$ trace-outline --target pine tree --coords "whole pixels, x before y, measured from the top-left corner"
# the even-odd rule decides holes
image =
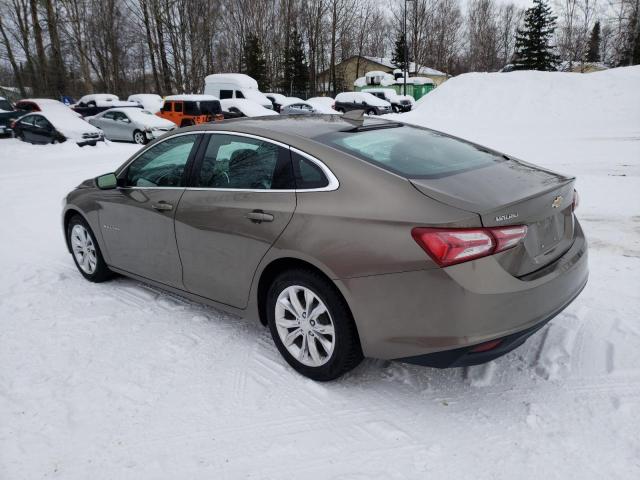
[[[284,91],[293,96],[306,96],[309,78],[309,72],[305,56],[303,40],[295,26],[289,36],[289,48],[285,52],[285,56],[283,64],[283,80],[282,87]]]
[[[405,65],[408,69],[408,65],[406,64],[406,60],[409,56],[405,56],[405,49],[406,45],[405,40],[405,35],[401,32],[399,32],[395,42],[394,53],[393,51],[392,62],[400,69],[405,70]]]
[[[590,36],[586,58],[586,62],[600,62],[600,22],[596,21],[593,28]]]
[[[247,37],[243,54],[244,65],[243,72],[257,81],[260,90],[267,91],[270,89],[266,72],[266,59],[260,38],[254,34],[249,34]]]
[[[544,0],[534,0],[534,6],[525,11],[524,27],[517,30],[516,36],[514,70],[531,70],[554,71],[560,58],[554,53],[554,46],[549,43],[554,34],[557,17],[552,15],[551,9]]]

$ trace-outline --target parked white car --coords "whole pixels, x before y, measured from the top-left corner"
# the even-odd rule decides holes
[[[257,82],[248,75],[236,73],[226,73],[224,74],[216,74],[210,75],[205,78],[204,93],[215,96],[221,100],[233,98],[251,100],[269,109],[273,109],[272,103],[263,93],[259,91]]]
[[[154,94],[138,94],[130,95],[127,101],[136,103],[140,105],[143,109],[155,114],[162,108],[163,103],[163,99],[160,95]]]
[[[285,95],[277,93],[269,92],[264,94],[271,102],[275,111],[279,112],[282,105],[284,101],[287,97]]]
[[[100,94],[89,94],[82,97],[78,100],[74,106],[79,107],[115,107],[138,106],[138,103],[126,101],[121,101],[118,96],[111,94],[106,94],[102,93]]]
[[[273,110],[266,108],[260,104],[251,100],[232,98],[230,99],[226,99],[220,100],[221,106],[226,118],[253,117],[267,116],[274,115],[278,115],[278,113]]]
[[[100,113],[95,116],[88,119],[90,124],[101,129],[108,140],[132,141],[138,144],[145,144],[169,131],[177,128],[176,124],[170,121],[155,115],[148,111],[140,109],[124,108],[113,108]]]

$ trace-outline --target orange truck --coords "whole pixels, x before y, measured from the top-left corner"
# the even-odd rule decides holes
[[[215,121],[221,121],[223,117],[221,105],[217,97],[210,95],[172,95],[164,98],[164,103],[157,115],[173,122],[180,127]]]

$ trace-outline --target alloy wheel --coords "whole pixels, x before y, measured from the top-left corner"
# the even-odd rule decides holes
[[[316,367],[323,365],[330,360],[335,346],[335,327],[329,311],[323,301],[311,289],[297,285],[293,285],[284,289],[277,298],[275,309],[275,324],[280,340],[291,355],[301,363],[307,366]]]
[[[72,229],[71,234],[71,244],[73,253],[78,265],[86,274],[90,275],[95,272],[97,264],[97,258],[96,249],[90,234],[85,227],[77,223]]]
[[[143,144],[145,143],[145,139],[144,135],[140,132],[135,132],[134,137],[134,139],[135,143],[139,144]]]

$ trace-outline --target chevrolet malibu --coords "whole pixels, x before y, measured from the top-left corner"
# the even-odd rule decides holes
[[[303,117],[267,117],[198,125],[176,130],[148,144],[114,172],[84,182],[67,195],[62,219],[67,245],[80,273],[89,281],[102,282],[119,273],[267,325],[280,354],[295,370],[315,380],[333,380],[353,368],[366,356],[438,367],[471,365],[489,361],[516,348],[574,300],[587,282],[587,243],[574,213],[577,203],[573,179],[439,132],[375,118],[358,119],[332,115],[311,115]]]

